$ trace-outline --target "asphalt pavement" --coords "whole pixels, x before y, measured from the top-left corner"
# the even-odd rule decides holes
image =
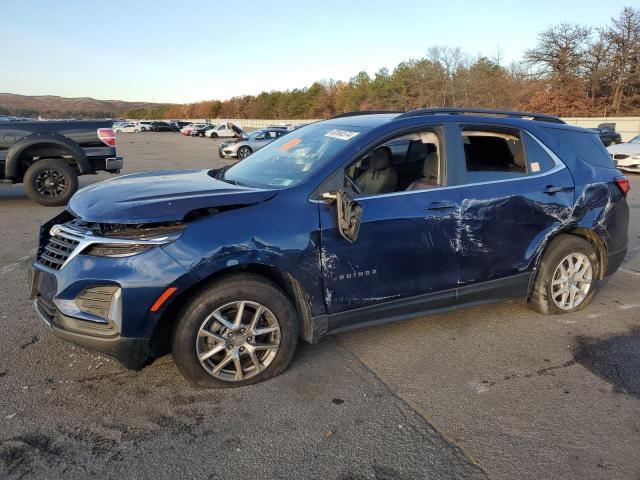
[[[632,189],[628,199],[631,207],[630,252],[620,272],[604,282],[590,307],[575,315],[545,316],[531,311],[519,300],[352,332],[300,347],[290,369],[278,378],[255,386],[224,390],[195,390],[179,374],[169,355],[139,372],[126,371],[112,360],[54,338],[33,312],[26,290],[26,276],[39,225],[60,210],[38,206],[27,199],[22,186],[0,187],[0,222],[3,242],[0,248],[0,288],[3,308],[0,317],[0,477],[13,478],[243,478],[406,479],[439,478],[640,478],[640,211],[640,176],[631,176]],[[174,134],[120,134],[118,149],[127,159],[124,173],[157,169],[217,167],[227,162],[219,160],[215,141]],[[81,178],[81,185],[109,178],[110,174]]]

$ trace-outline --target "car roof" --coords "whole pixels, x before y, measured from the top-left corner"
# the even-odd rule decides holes
[[[480,123],[489,121],[497,124],[510,125],[525,128],[529,125],[535,125],[539,127],[585,132],[589,132],[588,129],[564,123],[559,118],[555,121],[503,116],[497,113],[493,114],[489,113],[485,114],[472,112],[468,113],[431,113],[423,115],[418,114],[410,116],[405,116],[401,112],[374,113],[368,114],[364,112],[359,113],[352,115],[345,114],[326,120],[328,124],[345,127],[347,126],[373,128],[386,124],[400,122],[404,120],[421,118],[429,123],[456,122],[472,123],[476,122]],[[552,119],[555,117],[547,117]]]

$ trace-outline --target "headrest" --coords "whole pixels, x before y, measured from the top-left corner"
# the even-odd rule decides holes
[[[423,177],[428,178],[438,179],[438,162],[439,160],[438,153],[434,151],[427,156],[424,163],[423,170]]]
[[[389,148],[385,146],[381,146],[373,151],[370,157],[370,167],[372,171],[376,171],[385,169],[390,166],[391,152]]]

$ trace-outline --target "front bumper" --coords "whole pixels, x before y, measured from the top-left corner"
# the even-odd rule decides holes
[[[44,306],[43,297],[35,297],[34,303],[35,310],[42,321],[49,327],[53,334],[57,337],[88,349],[108,356],[115,359],[126,368],[139,371],[147,362],[151,356],[150,339],[146,338],[135,338],[123,337],[118,334],[102,336],[93,335],[73,330],[73,326],[78,324],[78,320],[64,315],[54,306],[52,310]]]
[[[222,144],[218,146],[218,151],[220,159],[221,158],[237,158],[237,148],[231,148],[227,145]]]
[[[196,280],[159,247],[133,256],[120,258],[91,256],[80,254],[58,269],[43,265],[40,257],[32,264],[29,291],[37,313],[56,336],[92,350],[111,356],[128,368],[140,370],[152,356],[152,339],[159,321],[173,299],[169,299],[159,311],[151,312],[150,308],[168,286],[174,286],[180,292],[192,285]],[[108,291],[113,292],[107,300],[98,297]]]
[[[615,165],[618,169],[622,171],[636,173],[640,173],[640,158],[638,155],[628,156],[625,158],[616,158],[616,154],[613,154],[613,160]],[[624,154],[620,156],[625,156]]]

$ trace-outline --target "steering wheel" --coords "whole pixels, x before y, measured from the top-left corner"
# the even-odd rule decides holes
[[[353,190],[356,194],[362,194],[362,192],[360,188],[356,183],[354,179],[349,175],[345,173],[344,176],[347,181],[351,186]]]

